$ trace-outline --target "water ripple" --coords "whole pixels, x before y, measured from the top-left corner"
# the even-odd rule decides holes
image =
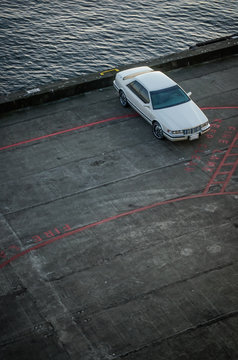
[[[22,89],[27,89],[58,80],[70,78],[83,74],[110,68],[118,67],[123,64],[132,63],[145,60],[184,49],[197,42],[238,32],[238,6],[236,0],[214,0],[209,2],[201,0],[176,0],[138,1],[134,2],[127,0],[120,2],[116,0],[84,0],[79,1],[71,0],[64,2],[57,0],[53,1],[23,0],[1,0],[0,27],[0,94],[5,94]]]

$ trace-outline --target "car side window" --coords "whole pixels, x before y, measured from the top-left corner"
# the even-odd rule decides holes
[[[127,85],[133,93],[139,97],[144,103],[148,103],[150,102],[149,97],[148,91],[137,81],[135,81],[137,80],[133,81]]]

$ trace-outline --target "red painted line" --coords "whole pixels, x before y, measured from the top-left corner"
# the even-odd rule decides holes
[[[238,109],[238,106],[222,106],[220,107],[201,107],[201,110],[215,110],[219,109],[217,110],[222,109]]]
[[[226,166],[225,162],[228,157],[233,156],[233,154],[229,154],[238,138],[238,133],[237,133],[230,145],[224,156],[215,172],[208,183],[203,193],[203,194],[207,194],[211,185],[213,184],[216,177],[220,172],[220,169],[224,166]],[[232,175],[228,175],[227,179],[229,179],[229,181],[231,177],[234,172],[237,165],[237,161],[235,161],[232,168],[229,173]],[[224,192],[226,185],[227,187],[228,182],[226,181],[221,191],[222,192]]]
[[[102,120],[79,126],[73,128],[67,129],[49,134],[29,139],[25,140],[12,144],[1,147],[0,146],[0,151],[15,147],[29,143],[41,140],[70,132],[71,132],[85,128],[108,122],[125,118],[135,117],[139,115],[136,114],[130,114],[128,115],[120,116]],[[205,110],[224,109],[238,109],[238,106],[225,106],[223,107],[201,107],[201,110]]]
[[[6,265],[31,252],[61,239],[77,234],[86,230],[118,219],[124,217],[145,211],[151,209],[155,208],[159,206],[174,203],[192,199],[209,197],[214,196],[234,195],[238,195],[238,191],[236,192],[225,192],[221,193],[201,194],[185,196],[180,198],[172,199],[167,200],[155,203],[142,207],[136,209],[121,213],[117,215],[103,219],[81,227],[77,228],[76,229],[54,237],[48,240],[42,242],[17,254],[6,260],[0,264],[0,269],[4,268]]]
[[[224,184],[225,181],[216,181],[214,182],[212,183],[214,184]]]
[[[206,188],[202,194],[194,195],[187,196],[175,199],[172,199],[156,203],[143,207],[119,214],[87,225],[68,232],[54,237],[50,239],[40,243],[17,254],[6,260],[0,264],[0,269],[4,268],[8,264],[30,252],[38,249],[52,243],[56,241],[76,234],[93,227],[127,216],[154,208],[159,206],[181,201],[212,196],[231,195],[238,195],[238,192],[224,192],[225,186],[222,192],[210,194],[206,192],[209,190],[210,185],[215,177],[215,173]],[[138,114],[130,114],[128,115],[120,116],[102,120],[72,128],[56,132],[38,137],[22,141],[12,144],[1,147],[0,146],[0,150],[2,150],[18,146],[47,138],[74,131],[104,123],[125,118],[135,117]],[[225,109],[237,109],[238,106],[224,107],[205,107],[201,108],[202,110]],[[229,175],[231,177],[238,163],[238,161],[234,163],[230,163],[219,165],[219,170],[223,166],[230,165],[234,165],[232,170]],[[238,154],[231,154],[227,155],[227,151],[222,162],[224,162],[228,156],[233,156]],[[232,146],[230,146],[228,150],[229,152],[231,150]],[[233,147],[237,147],[234,144]],[[236,135],[235,142],[237,139]],[[232,143],[233,145],[234,139]]]
[[[1,147],[0,146],[0,151],[3,150],[15,147],[22,145],[40,140],[41,140],[63,134],[71,132],[85,128],[94,126],[100,124],[113,121],[116,120],[124,119],[139,116],[136,114],[126,114],[128,115],[119,116],[106,119],[94,122],[87,124],[82,125],[72,128],[63,130],[49,134],[34,138],[22,141],[12,144]]]
[[[233,166],[235,162],[230,162],[228,163],[224,163],[223,166]]]
[[[228,185],[231,178],[238,164],[238,160],[237,160],[229,174],[226,179],[223,186],[222,187],[220,191],[223,193],[225,190],[227,185]]]

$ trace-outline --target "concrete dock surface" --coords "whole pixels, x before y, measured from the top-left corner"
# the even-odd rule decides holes
[[[108,359],[145,360],[238,359],[238,169],[238,57],[234,56],[166,72],[187,91],[192,91],[192,99],[201,107],[211,123],[211,130],[198,140],[173,143],[167,140],[159,141],[153,137],[151,126],[130,108],[122,108],[114,88],[108,87],[50,103],[6,113],[0,119],[0,228],[1,232],[0,243],[0,360],[104,360]]]

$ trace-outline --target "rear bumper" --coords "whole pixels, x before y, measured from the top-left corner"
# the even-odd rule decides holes
[[[116,91],[119,92],[119,88],[116,83],[114,79],[113,84],[113,86]]]

